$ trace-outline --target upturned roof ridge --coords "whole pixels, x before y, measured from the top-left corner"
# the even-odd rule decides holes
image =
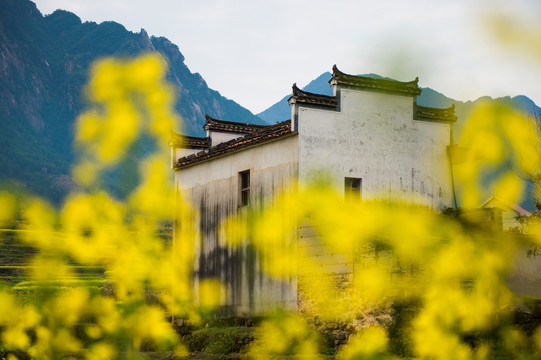
[[[455,114],[455,105],[453,104],[448,108],[440,108],[428,107],[417,105],[417,117],[420,118],[439,121],[452,122],[457,122],[457,117]]]
[[[205,116],[206,121],[204,127],[203,125],[204,130],[217,130],[233,132],[238,132],[248,134],[255,133],[272,125],[262,125],[246,123],[242,123],[217,119],[212,117],[206,113]]]
[[[266,126],[266,128],[248,135],[227,141],[211,147],[206,150],[180,158],[177,160],[175,168],[180,168],[199,162],[233,152],[254,145],[270,141],[292,133],[291,128],[291,121],[287,120],[273,125]]]
[[[420,94],[421,90],[418,85],[419,78],[417,76],[414,81],[402,82],[396,80],[372,78],[364,76],[352,75],[341,72],[336,65],[333,65],[332,70],[332,78],[328,81],[331,85],[336,84],[348,86],[355,88],[370,90],[389,93],[393,93],[412,96],[416,96]]]
[[[301,103],[317,105],[325,106],[334,107],[338,106],[338,99],[334,96],[330,96],[318,94],[307,92],[302,90],[297,87],[296,82],[292,86],[292,96],[288,100],[289,103],[291,99],[294,99],[296,103]]]
[[[209,143],[209,139],[206,137],[201,137],[189,136],[177,133],[173,131],[170,131],[170,135],[169,146],[183,147],[184,146],[208,148],[210,144]]]

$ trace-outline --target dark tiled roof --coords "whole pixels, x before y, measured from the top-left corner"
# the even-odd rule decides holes
[[[301,90],[297,87],[295,82],[292,87],[292,96],[288,100],[288,104],[295,103],[300,103],[307,104],[324,106],[333,107],[338,107],[338,102],[336,97],[317,94],[306,92]]]
[[[209,148],[209,139],[205,137],[195,137],[182,135],[175,132],[171,131],[170,136],[169,146],[177,147],[190,148]]]
[[[239,133],[250,134],[259,131],[268,127],[270,125],[260,125],[234,122],[215,119],[211,117],[207,114],[205,114],[206,122],[204,126],[204,130],[214,130]]]
[[[179,159],[176,164],[175,169],[181,168],[209,159],[214,158],[246,148],[254,145],[270,141],[292,133],[291,128],[291,121],[288,120],[277,124],[268,126],[263,130],[219,144],[208,149]]]
[[[426,107],[417,105],[417,119],[423,119],[436,121],[449,122],[456,122],[457,118],[454,111],[455,106],[454,103],[451,107],[443,109],[439,108]]]
[[[421,90],[418,86],[418,77],[414,81],[406,82],[401,82],[393,80],[383,79],[376,79],[368,77],[351,75],[343,73],[334,65],[332,78],[328,81],[332,85],[338,84],[356,88],[375,91],[379,92],[392,93],[411,96],[416,96],[420,94]]]

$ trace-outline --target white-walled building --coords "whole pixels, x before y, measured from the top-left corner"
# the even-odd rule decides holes
[[[526,224],[518,221],[517,216],[527,217],[531,216],[531,212],[523,208],[519,205],[508,201],[502,198],[494,196],[491,196],[488,200],[481,204],[480,208],[493,208],[501,210],[502,222],[501,220],[502,229],[506,231],[513,230],[515,229],[521,232],[525,232],[527,229]]]
[[[329,82],[333,89],[333,97],[300,91],[294,84],[290,99],[291,119],[274,125],[264,126],[237,123],[213,119],[207,115],[205,129],[208,135],[204,138],[184,137],[174,134],[171,144],[172,164],[175,174],[175,187],[191,201],[198,213],[200,242],[197,246],[194,285],[202,278],[220,278],[227,286],[225,303],[234,314],[258,312],[277,305],[296,308],[296,278],[281,282],[269,279],[259,269],[256,251],[248,244],[243,248],[230,249],[219,244],[219,223],[243,207],[274,196],[290,183],[309,181],[324,171],[337,189],[364,199],[380,198],[419,203],[438,211],[452,206],[453,190],[447,148],[452,142],[452,126],[455,121],[454,108],[438,109],[418,106],[415,99],[421,92],[417,80],[405,82],[348,75],[333,67],[333,75]]]

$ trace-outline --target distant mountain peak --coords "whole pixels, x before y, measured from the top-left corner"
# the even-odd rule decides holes
[[[153,48],[152,42],[148,34],[145,29],[141,28],[141,29],[138,35],[140,40],[140,43],[143,48],[147,48],[149,49]]]
[[[176,45],[164,37],[150,37],[145,28],[136,33],[127,30],[123,25],[113,21],[83,23],[77,15],[65,10],[57,10],[45,17],[30,0],[0,0],[0,57],[2,61],[0,68],[0,153],[0,161],[3,165],[0,181],[11,180],[55,202],[59,202],[68,189],[56,179],[69,177],[71,163],[74,157],[72,145],[74,121],[86,104],[82,89],[86,82],[90,64],[98,58],[110,56],[129,57],[151,51],[158,51],[165,58],[169,65],[167,77],[176,90],[177,100],[175,108],[184,120],[183,124],[176,125],[189,135],[202,135],[206,113],[228,120],[246,123],[263,123],[263,121],[238,104],[210,88],[199,73],[193,74],[184,63],[184,56]],[[138,144],[145,151],[147,144]],[[41,173],[43,168],[48,169],[46,174]]]

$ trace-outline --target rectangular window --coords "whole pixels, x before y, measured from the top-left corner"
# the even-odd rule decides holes
[[[346,201],[350,201],[361,200],[362,179],[360,178],[351,178],[347,177],[345,178],[344,187],[344,194]]]
[[[249,204],[250,198],[250,172],[251,171],[247,170],[239,173],[240,185],[240,205],[241,207],[250,205]]]

